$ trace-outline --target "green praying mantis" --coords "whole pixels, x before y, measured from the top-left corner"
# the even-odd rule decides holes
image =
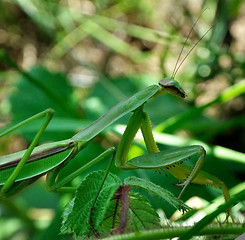
[[[7,198],[15,194],[42,176],[47,174],[46,181],[46,187],[48,191],[65,192],[74,191],[74,188],[64,186],[69,182],[80,174],[89,167],[102,160],[109,155],[115,156],[115,163],[117,167],[123,170],[147,169],[162,170],[166,169],[181,182],[179,185],[182,189],[178,197],[180,199],[187,186],[191,183],[202,185],[210,185],[216,188],[222,188],[226,202],[230,197],[229,192],[225,184],[217,178],[201,170],[206,154],[205,150],[202,146],[196,145],[172,149],[160,152],[153,137],[149,115],[144,111],[144,106],[148,100],[162,95],[168,93],[183,98],[187,97],[184,91],[180,86],[179,83],[171,78],[167,78],[160,81],[158,85],[152,85],[138,92],[129,98],[119,103],[92,124],[69,139],[61,141],[36,146],[40,138],[44,132],[54,113],[54,110],[48,109],[33,116],[5,131],[0,134],[1,137],[34,120],[41,117],[45,117],[43,123],[27,150],[22,151],[0,157],[0,198]],[[131,112],[133,113],[117,148],[111,147],[89,162],[61,180],[57,180],[61,169],[92,141],[94,137],[118,119]],[[148,153],[128,160],[127,156],[131,145],[137,132],[140,128],[141,130]],[[196,155],[200,156],[193,167],[185,165],[183,161]]]
[[[8,198],[15,194],[42,176],[47,174],[46,181],[46,188],[48,191],[63,192],[72,192],[76,189],[65,185],[75,178],[88,168],[110,155],[115,158],[115,163],[118,168],[125,170],[145,169],[162,170],[166,169],[182,183],[178,184],[182,189],[178,197],[180,199],[187,186],[191,183],[202,185],[210,185],[216,188],[221,188],[226,202],[230,199],[229,191],[224,183],[219,178],[200,170],[204,162],[206,153],[205,149],[201,145],[196,145],[172,149],[164,151],[159,151],[153,136],[150,119],[148,115],[144,110],[144,106],[150,98],[155,98],[167,93],[183,98],[187,97],[184,90],[181,87],[178,82],[174,80],[176,74],[181,65],[188,55],[192,50],[208,32],[211,28],[207,31],[191,49],[179,65],[177,65],[185,45],[193,29],[200,17],[195,22],[191,30],[188,35],[176,62],[171,78],[166,78],[160,81],[158,85],[152,85],[138,92],[129,98],[119,103],[89,126],[69,139],[37,146],[38,142],[54,114],[54,109],[47,109],[23,121],[0,134],[1,137],[38,118],[45,117],[41,126],[28,148],[28,149],[4,156],[0,157],[0,199]],[[59,179],[60,170],[64,167],[99,134],[107,127],[123,116],[131,112],[133,113],[127,125],[118,147],[110,147],[92,160],[67,176]],[[136,134],[139,129],[141,130],[148,153],[129,160],[127,156]],[[184,165],[183,161],[197,155],[199,156],[193,168],[185,164]]]

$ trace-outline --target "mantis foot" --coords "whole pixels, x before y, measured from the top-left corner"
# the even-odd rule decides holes
[[[178,202],[180,206],[180,209],[178,209],[182,212],[183,216],[186,211],[187,213],[187,209],[182,205],[184,204],[182,204],[180,199],[178,199]]]

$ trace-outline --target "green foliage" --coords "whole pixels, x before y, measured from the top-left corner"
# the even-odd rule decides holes
[[[14,114],[14,118],[15,122],[19,122],[41,111],[46,110],[48,105],[55,110],[55,119],[65,118],[70,120],[78,118],[74,110],[77,108],[77,103],[73,99],[73,90],[66,77],[59,73],[52,73],[43,67],[39,66],[36,66],[24,75],[23,74],[17,83],[16,88],[13,92],[10,98],[11,109]],[[55,133],[44,135],[44,140],[48,141],[49,140],[60,140],[71,136],[72,132],[68,130],[67,132],[56,131],[56,135]],[[34,133],[37,131],[34,125],[33,134],[28,134],[28,138],[31,139],[34,137]],[[35,79],[35,83],[36,82],[45,88],[43,89],[41,88],[29,79]],[[37,129],[40,125],[40,121],[37,121]],[[45,79],[49,80],[44,84]],[[52,137],[55,135],[55,139]]]
[[[97,192],[98,192],[98,187],[100,184],[104,175],[103,171],[98,172],[93,172],[84,179],[81,184],[77,190],[74,198],[67,208],[64,213],[64,217],[63,226],[61,231],[65,233],[74,233],[80,236],[89,235],[91,230],[89,225],[90,217],[90,209],[91,207]],[[120,185],[121,183],[119,178],[115,175],[109,174],[107,178],[99,195],[95,205],[93,209],[93,213],[92,222],[96,230],[103,220],[108,205],[110,200]]]
[[[24,77],[23,74],[17,82],[16,89],[12,94],[10,100],[12,111],[14,112],[16,121],[20,121],[27,118],[35,112],[37,113],[45,109],[49,106],[55,110],[57,117],[70,115],[69,114],[77,108],[72,98],[73,90],[66,77],[60,73],[51,73],[45,68],[41,66],[34,66]],[[36,82],[45,88],[43,89],[34,83]],[[30,78],[35,80],[35,82],[31,81],[30,82]],[[24,107],[26,111],[21,111]],[[69,107],[69,110],[68,110],[64,107]],[[43,80],[48,79],[48,82]],[[43,90],[48,88],[48,91]],[[68,106],[64,106],[65,103]]]
[[[133,176],[126,179],[125,178],[124,184],[126,184],[132,186],[139,187],[151,192],[157,195],[165,201],[167,202],[177,209],[179,209],[179,203],[178,201],[172,193],[153,183],[145,180],[146,179],[141,179]],[[188,207],[186,206],[185,206],[186,208]]]
[[[244,23],[243,17],[244,1],[213,1],[197,2],[194,7],[174,1],[109,1],[71,1],[66,5],[61,1],[12,1],[2,0],[0,4],[0,43],[6,54],[12,57],[12,62],[0,51],[1,64],[0,81],[0,125],[5,126],[11,122],[16,123],[45,109],[51,107],[57,111],[40,142],[60,140],[71,136],[79,130],[83,129],[121,100],[165,77],[170,77],[180,50],[191,27],[204,8],[209,7],[202,15],[185,49],[192,47],[209,27],[214,26],[209,33],[188,57],[175,77],[188,94],[186,102],[167,95],[147,103],[146,110],[150,115],[154,129],[154,136],[161,150],[193,144],[202,144],[208,152],[203,169],[219,178],[226,183],[232,195],[245,190],[244,185],[239,191],[235,191],[244,180],[245,163],[244,86],[245,66],[243,36],[241,27]],[[0,202],[1,222],[0,239],[47,239],[47,236],[56,239],[67,239],[66,235],[58,235],[57,231],[60,227],[60,215],[71,196],[47,193],[43,190],[43,183],[39,181],[28,188],[13,200]],[[166,226],[158,231],[143,231],[147,229],[158,228],[157,220],[154,209],[162,209],[169,219],[176,209],[166,202],[158,195],[166,190],[177,196],[180,189],[172,184],[177,182],[170,176],[159,175],[151,171],[140,171],[122,172],[112,167],[112,173],[128,181],[127,177],[133,175],[142,180],[147,190],[152,189],[158,196],[147,195],[152,208],[142,195],[130,191],[128,196],[134,212],[128,209],[128,227],[125,231],[131,234],[121,235],[121,239],[160,238],[176,236],[177,231],[187,232],[187,228],[179,228]],[[85,164],[92,158],[100,154],[104,149],[118,144],[118,136],[122,134],[117,123],[127,125],[128,115],[101,134],[68,165],[61,177]],[[195,195],[201,198],[202,205],[193,216],[194,221],[199,221],[200,215],[212,213],[222,201],[221,192],[211,188],[190,186],[183,196],[184,202]],[[0,149],[1,155],[26,147],[41,125],[38,120],[20,130],[20,134],[0,140]],[[119,226],[113,228],[113,211],[117,210],[116,223],[120,222],[121,205],[116,209],[116,198],[111,197],[103,216],[99,215],[98,231],[105,237]],[[244,198],[231,210],[235,221],[244,222]],[[213,233],[220,234],[220,225],[203,229],[205,234]],[[131,151],[143,153],[145,149],[138,140]],[[232,229],[236,236],[242,233],[234,231],[240,224],[229,224],[225,230]],[[135,214],[137,206],[146,210],[138,220]],[[80,176],[70,184],[77,187],[85,176]],[[85,173],[104,168],[103,162]],[[66,210],[71,213],[74,204]],[[190,214],[183,217],[191,221]],[[162,187],[160,191],[152,182]],[[170,196],[168,200],[177,203]],[[152,219],[148,226],[147,219]],[[141,188],[139,180],[136,185]],[[113,197],[119,193],[115,190]],[[86,222],[87,230],[91,232]],[[174,235],[167,235],[170,231]]]
[[[197,235],[200,231],[202,229],[210,223],[212,222],[212,220],[222,212],[226,211],[228,208],[234,205],[243,200],[244,200],[245,196],[245,191],[242,191],[237,194],[233,196],[232,197],[229,201],[219,206],[214,212],[210,214],[205,217],[200,221],[191,229],[179,239],[182,240],[187,240],[191,238],[193,236]]]
[[[116,175],[109,173],[98,196],[93,207],[93,203],[99,186],[104,176],[104,171],[91,172],[82,182],[80,186],[77,188],[75,196],[66,207],[63,216],[63,222],[61,230],[62,233],[72,233],[81,237],[93,235],[94,230],[100,235],[105,235],[109,232],[122,233],[129,231],[137,231],[145,229],[149,229],[159,226],[158,215],[145,197],[138,193],[130,192],[131,187],[140,187],[159,196],[164,200],[173,205],[177,209],[179,208],[179,204],[175,196],[168,191],[148,181],[134,177],[126,178],[123,183]]]
[[[128,197],[127,207],[126,211],[122,209],[122,203],[119,199],[122,192],[120,187],[111,200],[109,205],[104,219],[102,223],[99,227],[99,231],[103,237],[111,233],[113,234],[118,233],[124,233],[143,230],[144,229],[153,229],[159,226],[159,219],[158,215],[149,202],[145,197],[138,193],[133,192],[129,192]],[[122,221],[121,217],[123,214],[126,215],[125,222]],[[130,189],[130,186],[121,185],[122,186]],[[123,204],[126,205],[125,202]]]

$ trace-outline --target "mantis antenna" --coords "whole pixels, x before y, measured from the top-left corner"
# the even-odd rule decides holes
[[[208,29],[203,35],[192,47],[186,55],[182,60],[179,65],[178,64],[180,58],[186,45],[191,33],[192,33],[195,26],[199,20],[202,15],[208,8],[205,8],[203,11],[194,23],[191,29],[186,38],[179,55],[176,62],[173,72],[171,76],[171,79],[174,79],[179,69],[185,60],[189,55],[192,51],[197,45],[205,36],[213,27],[213,26]],[[176,66],[178,65],[178,67]]]

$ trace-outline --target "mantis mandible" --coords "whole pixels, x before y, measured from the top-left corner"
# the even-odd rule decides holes
[[[186,96],[185,92],[175,80],[167,78],[160,81],[158,85],[152,85],[140,91],[131,97],[119,103],[92,124],[69,139],[61,141],[36,146],[41,136],[44,132],[54,113],[54,110],[48,109],[29,118],[0,134],[0,137],[5,135],[31,121],[40,117],[45,116],[43,123],[27,150],[22,151],[0,157],[0,197],[5,198],[10,197],[45,174],[47,174],[46,183],[46,187],[48,191],[56,191],[63,192],[72,191],[75,189],[70,187],[65,187],[66,184],[91,166],[111,154],[115,152],[115,158],[116,166],[122,170],[141,169],[166,169],[182,183],[178,184],[183,187],[177,199],[180,199],[187,186],[191,183],[203,185],[210,185],[217,188],[222,188],[224,196],[227,201],[230,198],[228,190],[223,182],[217,178],[201,170],[206,154],[204,147],[197,145],[177,148],[160,152],[154,140],[152,132],[150,120],[148,115],[143,109],[146,102],[152,98],[158,97],[163,94],[168,93],[183,98]],[[60,170],[80,152],[97,135],[108,126],[126,114],[133,112],[128,124],[117,149],[111,147],[89,162],[61,180],[57,181]],[[146,146],[149,153],[129,160],[126,158],[130,147],[136,134],[139,129],[141,129]],[[181,163],[185,160],[196,155],[200,155],[193,168]]]

